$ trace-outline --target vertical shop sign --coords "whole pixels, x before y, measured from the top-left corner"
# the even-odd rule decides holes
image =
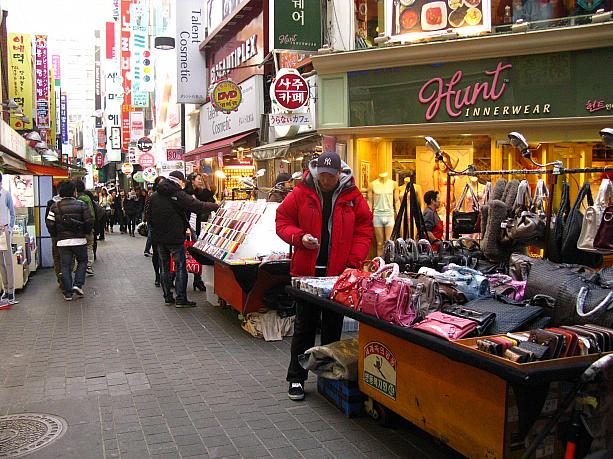
[[[320,0],[274,0],[274,21],[273,44],[275,50],[292,50],[315,51],[321,48],[322,40],[321,15],[321,4]]]
[[[67,94],[60,94],[60,113],[61,135],[61,144],[68,144],[68,125],[67,102]]]
[[[52,58],[52,67],[54,72],[55,80],[61,80],[61,73],[60,56],[58,55],[53,55]]]
[[[55,111],[55,123],[56,129],[55,131],[57,140],[61,137],[61,112],[60,108],[61,106],[60,102],[61,84],[61,60],[59,55],[52,55],[52,65],[54,76],[53,92]]]
[[[121,73],[119,65],[117,47],[115,26],[115,22],[107,22],[106,27],[105,74],[105,104],[104,108],[105,112],[106,137],[107,141],[106,147],[107,151],[106,158],[109,161],[121,161],[122,144],[121,139],[121,111],[123,99],[123,90]]]
[[[206,77],[206,62],[204,54],[200,52],[199,46],[204,37],[202,0],[184,0],[177,3],[176,22],[176,42],[178,47],[177,58],[177,103],[187,103],[202,104],[206,102],[206,96],[208,84]]]
[[[39,129],[50,129],[48,75],[48,64],[47,41],[47,35],[35,35],[35,79],[36,101],[36,124]]]
[[[131,56],[130,61],[131,70],[130,74],[131,78],[132,94],[132,105],[136,107],[148,107],[149,98],[145,93],[147,89],[151,90],[151,79],[149,74],[145,75],[145,64],[147,64],[147,70],[150,70],[151,64],[151,55],[148,45],[148,37],[149,33],[148,28],[149,17],[148,12],[148,4],[147,0],[141,0],[140,3],[135,3],[130,6],[130,52]]]
[[[132,91],[130,69],[131,71],[131,50],[130,46],[131,28],[131,19],[130,15],[131,11],[132,0],[121,0],[121,12],[120,16],[121,20],[120,39],[120,64],[123,92],[123,102],[121,110],[122,150],[126,153],[128,150],[130,137],[130,125],[129,114],[132,110]]]
[[[55,98],[55,73],[53,68],[49,69],[48,80],[48,88],[50,103],[50,129],[48,138],[50,139],[49,145],[53,148],[57,148],[57,129],[58,119],[56,116],[56,110],[57,102]]]
[[[101,53],[99,42],[100,36],[100,31],[96,29],[95,33],[96,39],[96,43],[94,53],[95,62],[94,71],[94,84],[95,88],[94,97],[94,101],[96,114],[95,121],[95,128],[102,128],[102,119],[99,115],[102,108],[102,99],[101,76],[101,63],[100,59]]]
[[[33,129],[32,77],[31,58],[31,38],[29,34],[8,33],[8,97],[16,102],[23,111],[24,115],[30,119],[30,123],[24,123],[20,117],[10,117],[10,124],[13,129],[18,130]]]
[[[130,113],[130,123],[131,137],[130,141],[134,142],[144,136],[144,112],[140,111],[135,111]]]

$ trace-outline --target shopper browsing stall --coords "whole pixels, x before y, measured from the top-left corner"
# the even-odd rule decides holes
[[[202,214],[217,210],[218,204],[202,202],[184,192],[186,181],[184,174],[179,171],[172,171],[167,179],[160,183],[157,190],[152,196],[145,217],[152,227],[153,244],[157,244],[157,248],[160,259],[162,285],[166,304],[175,304],[177,308],[194,307],[197,303],[187,300],[187,274],[184,242],[186,238],[186,232],[189,227],[186,217],[186,211]],[[175,288],[176,294],[176,299],[172,296],[171,283],[170,260],[172,256],[176,270]]]
[[[426,203],[426,207],[423,213],[424,222],[429,240],[433,242],[443,239],[444,233],[444,225],[437,212],[440,207],[439,192],[431,190],[424,195],[424,202]]]
[[[286,242],[295,247],[290,269],[293,276],[327,276],[339,275],[346,267],[358,267],[366,257],[373,237],[372,213],[367,203],[356,186],[351,171],[335,152],[326,152],[312,162],[303,180],[287,197],[278,208],[276,219],[276,233]],[[299,365],[298,356],[314,345],[318,322],[321,315],[321,341],[323,345],[339,340],[342,332],[343,315],[311,305],[305,306],[298,304],[287,379],[290,384],[288,394],[291,400],[302,400],[304,396],[304,383],[309,373]]]

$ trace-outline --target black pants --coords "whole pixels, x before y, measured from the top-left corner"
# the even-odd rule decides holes
[[[161,282],[160,271],[160,262],[158,253],[157,244],[153,243],[152,246],[153,251],[152,258],[152,262],[155,275],[155,281],[157,282]]]
[[[308,371],[302,368],[298,360],[298,356],[315,345],[316,332],[320,316],[321,318],[321,345],[325,345],[340,340],[341,336],[344,316],[340,314],[312,304],[304,303],[298,303],[296,307],[296,315],[294,329],[294,333],[291,345],[291,359],[286,378],[288,382],[298,382],[302,383],[308,378]]]
[[[137,223],[138,215],[128,215],[127,218],[128,231],[130,235],[134,235],[135,234],[135,230]]]

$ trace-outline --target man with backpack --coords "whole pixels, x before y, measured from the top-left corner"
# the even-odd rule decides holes
[[[65,301],[71,301],[75,293],[81,298],[84,294],[83,288],[85,281],[88,260],[87,235],[92,234],[93,222],[92,214],[86,203],[76,199],[76,186],[74,181],[64,181],[59,188],[61,200],[51,205],[46,221],[47,227],[51,236],[57,240],[57,245],[60,256],[63,293]],[[74,281],[72,275],[72,265],[73,257],[76,258],[77,264]]]
[[[89,209],[92,223],[90,231],[86,234],[87,244],[87,254],[88,258],[87,263],[87,268],[86,272],[87,276],[93,276],[94,274],[93,266],[95,258],[95,246],[96,242],[95,231],[96,213],[93,200],[85,189],[85,183],[81,180],[75,180],[76,185],[77,199],[85,203]]]

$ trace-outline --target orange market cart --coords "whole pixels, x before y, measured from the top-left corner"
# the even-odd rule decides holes
[[[370,399],[376,416],[385,417],[388,409],[403,417],[457,451],[470,458],[520,458],[526,447],[538,433],[548,415],[555,411],[561,401],[563,382],[575,379],[601,355],[592,355],[524,365],[511,364],[471,349],[469,340],[453,343],[410,329],[399,327],[349,309],[332,301],[289,287],[287,291],[299,301],[313,303],[342,313],[359,321],[359,343],[360,347],[358,379],[360,388]],[[554,430],[537,452],[537,457],[548,458],[559,457],[562,446]]]

